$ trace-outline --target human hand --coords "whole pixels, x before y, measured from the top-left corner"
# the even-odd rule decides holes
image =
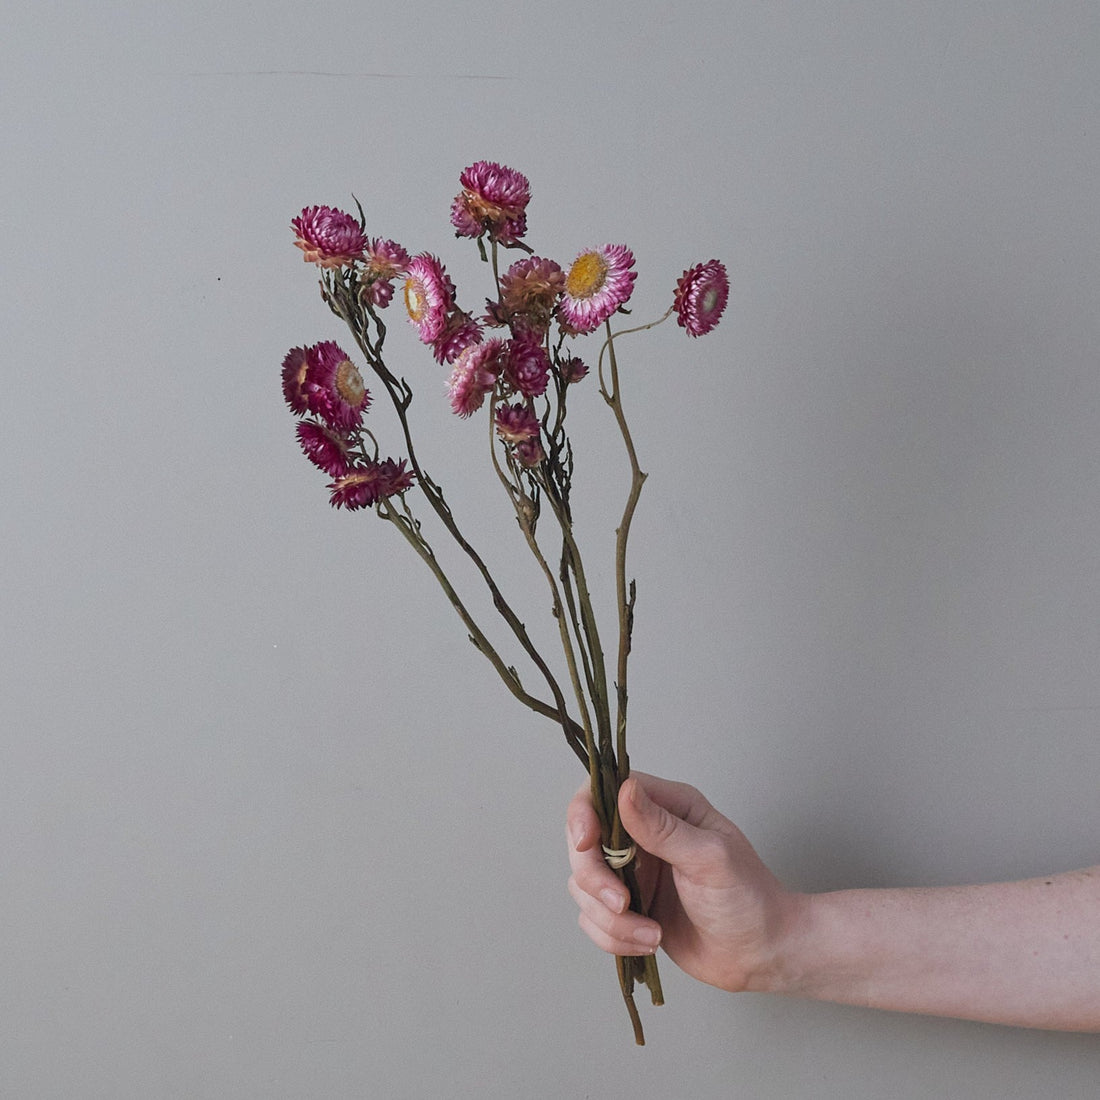
[[[799,917],[803,897],[786,890],[765,866],[742,833],[692,786],[633,772],[619,791],[619,810],[622,824],[637,845],[638,881],[650,914],[648,918],[630,911],[628,890],[603,860],[599,827],[586,782],[576,794],[566,812],[572,874],[568,886],[580,909],[579,924],[593,942],[609,953],[624,956],[652,954],[659,943],[679,968],[699,980],[729,991],[777,989],[783,972],[780,945]]]

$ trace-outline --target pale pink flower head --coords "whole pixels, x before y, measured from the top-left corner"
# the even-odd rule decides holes
[[[630,298],[636,276],[632,269],[635,261],[633,254],[625,245],[605,245],[599,248],[588,249],[579,254],[566,274],[564,291],[559,306],[559,312],[567,328],[577,334],[590,333],[606,320]]]
[[[448,314],[453,304],[454,289],[441,262],[431,254],[423,253],[411,260],[406,270],[404,293],[406,308],[411,322],[417,329],[422,342],[429,345],[440,336],[446,324]]]
[[[300,215],[292,220],[291,225],[296,234],[295,245],[303,251],[305,261],[314,263],[323,268],[337,268],[349,265],[362,258],[367,242],[360,225],[352,216],[342,211],[326,206],[312,206],[304,209]]]
[[[463,170],[460,179],[463,189],[452,203],[451,220],[458,236],[477,238],[487,233],[491,239],[504,244],[515,244],[526,232],[526,207],[530,199],[530,186],[527,177],[517,171],[494,162],[479,161]]]
[[[521,259],[513,264],[501,278],[501,302],[507,315],[522,318],[529,327],[545,329],[549,326],[551,314],[565,286],[565,274],[555,261],[532,256]]]
[[[505,369],[506,377],[510,385],[519,393],[527,397],[538,396],[545,393],[550,373],[550,365],[549,358],[540,338],[535,332],[523,332],[508,342]]]
[[[351,467],[348,452],[349,443],[346,437],[329,427],[316,421],[307,419],[299,422],[296,429],[297,438],[306,457],[317,466],[334,478],[344,476]]]
[[[339,431],[349,431],[358,427],[371,399],[360,373],[343,350],[332,341],[324,341],[307,350],[308,362],[305,381],[309,410],[322,417],[329,426]]]
[[[726,269],[722,263],[713,259],[702,264],[698,264],[685,271],[677,283],[674,298],[674,305],[679,325],[687,330],[688,334],[695,337],[708,333],[717,325],[727,304],[729,293],[729,282]]]
[[[452,410],[462,418],[468,417],[481,407],[486,396],[492,392],[501,370],[501,362],[504,352],[504,342],[498,338],[492,338],[482,343],[467,345],[457,357],[448,385]]]
[[[497,407],[495,415],[495,427],[498,437],[509,443],[516,444],[538,437],[540,430],[539,419],[522,402],[508,405],[501,405]]]

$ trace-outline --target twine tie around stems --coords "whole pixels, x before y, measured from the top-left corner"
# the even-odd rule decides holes
[[[602,845],[603,854],[607,863],[614,871],[622,868],[629,864],[634,858],[636,853],[636,846],[632,843],[629,847],[622,849],[615,849]]]

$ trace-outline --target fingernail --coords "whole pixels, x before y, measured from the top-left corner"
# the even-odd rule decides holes
[[[635,930],[633,938],[640,944],[654,948],[659,944],[661,936],[660,926],[646,925]]]
[[[608,888],[601,891],[600,897],[606,906],[616,913],[621,913],[625,906],[625,900],[620,892]]]

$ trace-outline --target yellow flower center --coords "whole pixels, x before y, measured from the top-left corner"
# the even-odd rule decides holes
[[[587,252],[578,257],[572,265],[566,277],[566,292],[574,299],[586,299],[591,297],[604,287],[609,268],[606,261],[599,252]]]
[[[362,402],[365,392],[365,384],[359,371],[349,360],[345,360],[337,366],[334,387],[341,398],[350,406],[356,407]]]
[[[416,280],[410,278],[405,281],[404,288],[404,295],[407,312],[414,323],[419,323],[425,315],[427,303],[419,285]]]

